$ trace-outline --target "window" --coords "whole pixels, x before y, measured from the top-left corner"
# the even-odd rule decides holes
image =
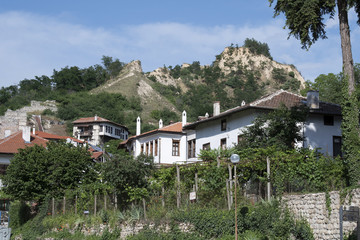
[[[196,154],[195,151],[196,148],[195,143],[195,139],[191,140],[189,140],[188,143],[188,158],[194,158]]]
[[[340,136],[333,136],[333,155],[334,157],[338,156],[342,157],[341,146],[342,148],[342,137]]]
[[[226,138],[224,138],[220,140],[220,143],[221,149],[225,150],[227,146],[226,145]]]
[[[237,141],[238,139],[238,144],[244,140],[244,138],[243,134],[239,134],[241,135],[238,135]]]
[[[141,144],[141,148],[140,152],[141,154],[144,153],[144,144]]]
[[[5,175],[7,167],[8,167],[8,165],[2,164],[0,164],[0,175]]]
[[[149,143],[147,141],[146,146],[146,155],[150,154],[149,153]]]
[[[178,140],[173,140],[172,143],[172,156],[180,156],[179,150],[180,148],[179,149],[180,141]]]
[[[102,125],[100,125],[100,132],[104,132],[104,126]]]
[[[150,155],[153,156],[153,141],[151,141],[150,144]]]
[[[210,150],[210,143],[205,143],[207,144],[203,144],[203,150]]]
[[[324,125],[333,126],[334,124],[334,116],[330,115],[324,115]]]
[[[227,121],[228,120],[224,119],[222,120],[221,121],[221,131],[226,131],[227,127]]]
[[[155,149],[154,150],[155,154],[153,155],[157,156],[158,152],[158,140],[155,140]]]

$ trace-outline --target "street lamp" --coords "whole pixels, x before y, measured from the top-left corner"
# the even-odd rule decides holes
[[[230,160],[234,165],[235,184],[234,195],[235,193],[235,240],[238,240],[238,235],[237,218],[237,192],[236,188],[237,184],[236,164],[239,163],[240,158],[238,154],[232,154],[230,158]]]

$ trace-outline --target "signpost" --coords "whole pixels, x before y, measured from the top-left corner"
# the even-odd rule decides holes
[[[343,240],[343,221],[356,221],[357,223],[357,240],[360,240],[359,221],[359,207],[353,206],[340,206],[339,212],[340,230],[340,240]]]

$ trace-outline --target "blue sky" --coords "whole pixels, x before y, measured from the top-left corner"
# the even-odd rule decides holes
[[[271,54],[276,61],[295,65],[306,80],[314,80],[319,74],[340,73],[342,65],[339,31],[337,17],[333,20],[326,20],[328,39],[318,41],[307,51],[302,49],[299,41],[293,38],[288,39],[288,31],[283,29],[286,20],[281,16],[273,19],[273,8],[270,8],[267,0],[225,0],[221,1],[209,0],[184,1],[164,0],[134,0],[130,1],[116,0],[95,1],[91,0],[63,0],[59,1],[39,0],[20,0],[8,1],[2,0],[0,10],[0,87],[19,83],[21,80],[43,75],[51,76],[54,69],[59,70],[66,66],[78,66],[82,68],[101,63],[101,57],[104,55],[119,59],[123,62],[141,60],[144,73],[159,67],[200,61],[201,65],[210,64],[214,61],[216,55],[220,54],[224,48],[232,43],[242,45],[246,38],[254,38],[269,45]],[[356,22],[356,16],[352,11],[350,15],[351,33],[354,62],[360,63],[360,29]]]

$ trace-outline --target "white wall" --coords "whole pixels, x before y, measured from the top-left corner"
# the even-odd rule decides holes
[[[134,157],[140,155],[142,143],[144,147],[144,154],[146,151],[146,143],[149,143],[149,149],[151,145],[150,142],[153,141],[153,148],[155,148],[155,140],[158,140],[158,147],[157,156],[152,156],[154,157],[154,162],[158,164],[173,164],[177,162],[185,162],[186,160],[187,153],[186,149],[187,145],[186,139],[186,135],[182,134],[160,133],[153,134],[139,138],[134,141],[135,146]],[[180,156],[172,156],[172,143],[173,139],[180,141]],[[153,155],[155,154],[155,149],[153,149]],[[149,152],[150,155],[150,149]]]
[[[313,149],[318,148],[321,153],[327,154],[331,156],[333,155],[333,136],[342,136],[341,127],[341,116],[334,116],[334,125],[330,126],[324,125],[323,115],[319,115],[311,114],[308,118],[304,125],[304,134],[305,140],[303,146],[308,147]]]
[[[238,140],[238,135],[242,134],[242,128],[251,124],[257,114],[254,109],[241,112],[235,113],[229,116],[204,123],[200,125],[196,128],[196,154],[197,156],[205,143],[210,143],[210,149],[218,149],[220,146],[220,140],[226,137],[227,148],[230,148],[237,144]],[[226,118],[227,122],[227,127],[225,131],[221,131],[221,120]]]

